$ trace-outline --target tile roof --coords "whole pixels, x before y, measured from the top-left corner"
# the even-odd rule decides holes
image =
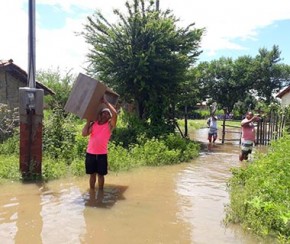
[[[27,75],[26,71],[25,71],[18,66],[14,64],[12,59],[8,60],[0,60],[0,70],[3,69],[7,71],[13,76],[17,78],[22,82],[26,84],[27,84]],[[44,90],[44,94],[47,95],[55,95],[55,92],[53,91],[49,88],[41,83],[37,81],[36,82],[36,88],[39,88]]]
[[[290,86],[289,86],[285,88],[280,91],[276,96],[276,97],[281,98],[287,93],[290,92]]]

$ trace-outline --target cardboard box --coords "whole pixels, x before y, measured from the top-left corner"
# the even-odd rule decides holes
[[[119,97],[120,96],[101,82],[81,73],[80,72],[73,86],[72,90],[64,108],[66,112],[70,112],[76,115],[82,119],[86,119],[92,121],[96,120],[97,116],[101,110],[105,105],[99,102],[103,96],[113,105],[116,105]]]

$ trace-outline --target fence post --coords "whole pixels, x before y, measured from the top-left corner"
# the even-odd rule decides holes
[[[223,122],[222,128],[223,126],[222,133],[222,144],[224,144],[225,138],[225,124],[226,118],[227,108],[223,108],[224,113]]]

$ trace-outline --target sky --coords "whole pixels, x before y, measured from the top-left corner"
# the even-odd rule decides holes
[[[260,48],[272,49],[273,45],[278,45],[281,52],[282,63],[290,65],[290,0],[284,0],[166,0],[160,0],[160,10],[170,9],[180,20],[179,24],[185,27],[189,24],[194,22],[197,28],[205,28],[206,32],[202,38],[200,50],[204,51],[199,57],[198,62],[215,60],[221,57],[230,57],[234,59],[244,55],[256,56]],[[86,56],[89,48],[82,36],[76,34],[83,30],[87,16],[92,16],[96,10],[100,10],[104,16],[112,22],[117,21],[112,9],[117,9],[126,14],[125,0],[36,0],[36,70],[54,70],[59,69],[64,72],[85,73],[84,69],[87,64]],[[2,4],[0,11],[1,34],[0,41],[0,60],[14,59],[14,63],[26,71],[28,70],[28,0],[9,0]]]

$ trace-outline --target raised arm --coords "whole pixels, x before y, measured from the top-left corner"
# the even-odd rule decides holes
[[[117,112],[113,105],[106,100],[104,96],[103,98],[103,102],[110,110],[112,114],[112,116],[110,120],[110,122],[111,130],[112,130],[116,127],[117,121]]]
[[[259,117],[257,116],[253,116],[252,118],[248,119],[247,118],[245,119],[241,122],[241,126],[245,126],[251,123],[252,122],[258,121],[259,119]]]

